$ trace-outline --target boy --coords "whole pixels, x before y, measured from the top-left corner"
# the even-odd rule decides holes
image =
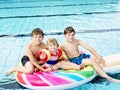
[[[100,76],[105,78],[113,82],[118,82],[116,83],[120,82],[120,80],[115,79],[110,77],[104,72],[102,68],[99,64],[103,64],[101,65],[105,66],[105,63],[102,57],[92,48],[86,44],[81,41],[82,40],[75,39],[75,31],[73,27],[68,27],[64,30],[64,35],[66,40],[62,45],[61,43],[60,47],[66,54],[72,63],[74,63],[78,65],[82,64],[87,65],[93,65],[93,66],[96,71]],[[85,58],[84,59],[83,55],[81,55],[79,51],[78,46],[81,46],[91,52],[94,56],[95,57],[90,57],[88,60],[86,57],[88,55],[84,54],[85,56]],[[96,61],[97,60],[99,61]]]
[[[38,64],[44,63],[40,61],[38,56],[38,52],[43,49],[45,48],[45,44],[42,42],[44,38],[44,34],[42,30],[38,28],[37,28],[33,30],[32,33],[32,42],[31,43],[27,45],[24,55],[21,60],[22,66],[14,66],[9,69],[6,73],[6,77],[7,76],[16,71],[19,71],[25,73],[33,73],[35,69],[35,67],[39,69],[40,70],[44,71],[44,69]]]

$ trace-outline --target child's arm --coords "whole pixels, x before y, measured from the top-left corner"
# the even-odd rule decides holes
[[[79,41],[79,45],[80,45],[91,52],[96,58],[97,58],[98,62],[104,66],[105,66],[105,61],[93,48],[81,41]]]
[[[37,67],[38,69],[43,70],[43,69],[38,63],[32,52],[29,47],[29,45],[26,50],[26,53],[33,65]]]

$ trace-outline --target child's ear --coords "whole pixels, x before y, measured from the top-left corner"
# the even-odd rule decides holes
[[[44,35],[43,38],[44,40]]]

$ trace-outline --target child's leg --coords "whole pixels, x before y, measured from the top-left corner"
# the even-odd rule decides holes
[[[29,73],[33,73],[34,69],[34,67],[30,61],[28,62],[26,62],[25,66],[13,66],[6,72],[6,76],[7,76],[13,73],[13,72],[20,71],[18,72]]]
[[[82,64],[83,63],[86,65],[93,65],[93,66],[96,71],[100,76],[109,80],[110,81],[118,83],[119,82],[120,84],[120,80],[115,79],[107,75],[102,68],[97,62],[98,61],[94,60],[94,58],[90,58],[90,60],[84,59],[83,60]]]
[[[95,58],[93,59],[97,62],[103,67],[105,66],[105,60],[104,59],[96,60],[98,59],[94,56],[90,57],[93,58]],[[102,58],[102,57],[101,56],[101,58]],[[101,60],[101,61],[100,62],[100,60]]]
[[[84,68],[83,65],[78,65],[73,63],[69,61],[61,61],[57,63],[58,64],[53,65],[54,70],[56,70],[60,68],[65,69],[73,69],[80,70],[82,66],[82,68]]]

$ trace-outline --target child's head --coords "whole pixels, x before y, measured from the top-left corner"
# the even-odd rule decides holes
[[[72,42],[74,40],[75,36],[75,31],[73,27],[67,27],[64,31],[64,35],[65,37],[68,42]]]
[[[72,33],[76,34],[75,33],[75,31],[73,27],[67,27],[64,31],[64,35]]]
[[[50,38],[47,40],[46,47],[47,49],[54,48],[56,49],[59,45],[58,44],[57,40],[54,38]]]
[[[33,28],[32,35],[31,33],[32,37],[35,35],[42,35],[43,38],[44,36],[44,35],[43,31],[39,28],[35,28],[34,30]]]

